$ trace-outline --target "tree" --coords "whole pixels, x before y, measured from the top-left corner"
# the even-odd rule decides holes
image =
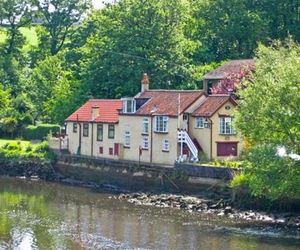
[[[9,111],[11,106],[10,95],[9,91],[4,89],[3,85],[1,83],[0,86],[0,119],[1,119],[7,115]]]
[[[202,61],[220,61],[226,59],[234,59],[249,58],[253,56],[254,50],[257,46],[257,42],[265,42],[267,26],[256,7],[255,2],[246,0],[210,0],[206,1],[196,1],[195,14],[194,12],[195,24],[197,28],[192,37],[197,40],[201,41],[202,47],[196,55],[196,59]]]
[[[18,53],[20,53],[20,49],[24,44],[25,40],[20,32],[20,28],[30,25],[32,14],[32,7],[29,0],[2,0],[0,3],[0,27],[5,27],[8,37],[6,40],[5,46],[4,53],[8,55]]]
[[[63,47],[65,43],[71,32],[72,26],[77,25],[81,20],[83,16],[90,7],[90,0],[34,0],[35,4],[38,8],[40,15],[43,19],[42,25],[45,29],[40,31],[40,36],[41,42],[40,46],[44,47],[47,46],[51,55],[56,55]]]
[[[81,65],[83,72],[83,79],[90,89],[93,96],[98,97],[118,98],[124,95],[132,95],[139,91],[139,83],[144,72],[147,72],[150,78],[152,88],[182,88],[184,84],[189,83],[193,89],[197,86],[193,84],[189,55],[194,49],[194,43],[184,37],[184,28],[189,16],[189,6],[187,1],[179,0],[174,1],[144,0],[124,0],[116,3],[94,13],[92,17],[96,30],[93,36],[89,38],[85,50],[86,52],[85,59]]]
[[[237,127],[250,143],[251,147],[247,150],[244,163],[244,172],[243,170],[244,181],[250,190],[255,195],[262,196],[277,200],[286,198],[299,199],[300,195],[299,184],[300,186],[300,162],[292,158],[290,154],[296,154],[300,155],[300,81],[299,77],[300,67],[300,46],[289,39],[286,43],[276,42],[271,46],[267,47],[260,45],[257,52],[256,69],[251,78],[249,78],[243,83],[245,88],[239,90],[238,93],[240,98],[238,108],[236,123]],[[282,146],[288,153],[283,156],[279,155],[278,150]]]
[[[39,61],[37,66],[35,67],[24,85],[28,85],[28,94],[34,106],[31,110],[32,111],[34,120],[43,120],[48,122],[63,123],[64,119],[76,108],[86,100],[87,98],[80,87],[78,82],[73,78],[72,73],[63,67],[63,60],[57,55],[55,56],[48,56],[43,61]]]
[[[238,106],[237,125],[243,134],[253,143],[273,143],[287,147],[291,151],[300,154],[300,81],[299,77],[300,65],[300,46],[290,41],[285,44],[278,42],[273,44],[270,48],[260,45],[257,53],[256,68],[255,72],[249,81],[244,82],[245,88],[239,92],[240,101]]]

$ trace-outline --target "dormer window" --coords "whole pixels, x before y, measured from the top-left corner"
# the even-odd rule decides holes
[[[136,109],[136,102],[134,98],[124,98],[122,99],[123,103],[123,113],[135,113]]]

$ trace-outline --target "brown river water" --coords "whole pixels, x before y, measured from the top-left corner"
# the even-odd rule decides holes
[[[49,183],[42,181],[34,181],[1,177],[0,182],[0,249],[46,249],[177,249],[248,250],[261,249],[266,250],[270,249],[275,250],[288,249],[293,250],[300,249],[300,237],[290,232],[285,232],[277,228],[237,222],[233,223],[220,218],[210,217],[175,209],[138,206],[131,204],[126,201],[111,198],[112,194],[105,192],[95,192],[86,188],[68,186],[56,183]]]

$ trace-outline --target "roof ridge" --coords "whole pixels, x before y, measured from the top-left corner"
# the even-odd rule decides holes
[[[168,89],[153,89],[145,91],[146,92],[204,92],[204,90],[184,90]]]

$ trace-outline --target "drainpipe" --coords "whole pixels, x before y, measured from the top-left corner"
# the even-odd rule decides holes
[[[209,120],[210,124],[210,160],[212,160],[212,136],[213,124],[211,119],[210,118],[206,118]]]
[[[150,163],[152,163],[153,148],[153,117],[151,114],[151,129],[150,134],[151,146],[150,149],[151,147],[150,156]]]
[[[78,132],[79,138],[79,144],[77,152],[77,154],[81,155],[81,123],[79,123],[79,117],[77,113],[77,123],[79,126],[79,134]]]
[[[91,126],[92,131],[91,134],[91,155],[93,158],[93,153],[94,139],[94,131],[93,126],[94,128],[93,124],[94,124],[92,121]]]

